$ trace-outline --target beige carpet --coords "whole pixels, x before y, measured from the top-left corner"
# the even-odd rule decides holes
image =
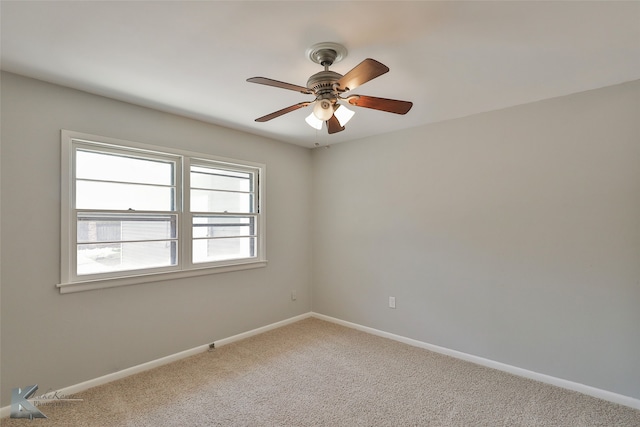
[[[40,420],[2,419],[2,426],[110,426],[464,426],[640,426],[640,411],[483,367],[316,319],[311,318],[272,331],[77,394],[84,401],[39,407],[49,418]]]

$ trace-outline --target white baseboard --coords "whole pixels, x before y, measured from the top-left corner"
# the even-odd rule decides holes
[[[231,337],[219,340],[214,342],[215,346],[217,347],[225,345],[263,333],[302,320],[307,318],[312,317],[312,313],[311,312],[300,315],[278,322],[262,327],[254,329],[250,331],[238,334]]]
[[[69,396],[97,386],[101,385],[161,366],[209,350],[209,344],[204,344],[188,350],[177,353],[106,375],[61,389],[57,391],[59,395]],[[213,342],[216,348],[272,330],[311,317],[312,313],[305,313],[305,314],[297,316],[262,327],[219,340]],[[10,416],[11,407],[7,406],[0,408],[0,418],[4,418]]]
[[[401,342],[409,345],[425,349],[484,366],[519,376],[549,384],[629,407],[640,410],[640,400],[627,396],[600,389],[590,386],[532,371],[473,355],[446,348],[364,326],[317,313],[312,312],[311,316],[320,319],[358,330],[378,336]]]

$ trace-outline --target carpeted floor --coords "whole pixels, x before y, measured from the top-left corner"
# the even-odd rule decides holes
[[[640,411],[480,366],[309,317],[299,322],[167,365],[73,395],[84,401],[39,407],[48,419],[3,419],[1,426],[110,426],[477,426],[579,426],[640,427]]]

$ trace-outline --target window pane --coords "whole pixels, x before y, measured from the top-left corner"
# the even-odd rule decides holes
[[[199,263],[248,258],[255,257],[255,247],[256,237],[241,237],[239,238],[205,239],[193,240],[193,263]]]
[[[87,214],[79,214],[77,224],[77,243],[107,242],[139,240],[163,240],[176,238],[176,216],[172,215],[162,215],[154,216]]]
[[[152,160],[107,153],[99,153],[88,151],[78,150],[76,153],[76,178],[81,179],[89,179],[93,180],[166,185],[174,185],[174,163],[169,161]]]
[[[219,191],[197,190],[191,189],[191,212],[219,212],[242,213],[253,213],[253,194]]]
[[[78,180],[76,183],[76,209],[85,209],[128,210],[170,211],[174,210],[174,196],[175,190],[171,187],[162,187],[147,185],[124,184],[105,182],[84,181]]]
[[[193,238],[200,238],[225,237],[248,236],[255,236],[254,217],[217,217],[193,217]]]
[[[196,166],[191,166],[191,187],[215,190],[223,190],[249,192],[253,190],[252,185],[252,181],[253,174],[246,172],[242,172]]]
[[[77,274],[81,275],[143,269],[172,266],[177,264],[176,241],[153,241],[151,242],[137,242],[102,244],[80,244],[77,248]]]

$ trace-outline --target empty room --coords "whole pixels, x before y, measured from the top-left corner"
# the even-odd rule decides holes
[[[1,1],[0,133],[0,426],[640,426],[640,2],[322,1]]]

